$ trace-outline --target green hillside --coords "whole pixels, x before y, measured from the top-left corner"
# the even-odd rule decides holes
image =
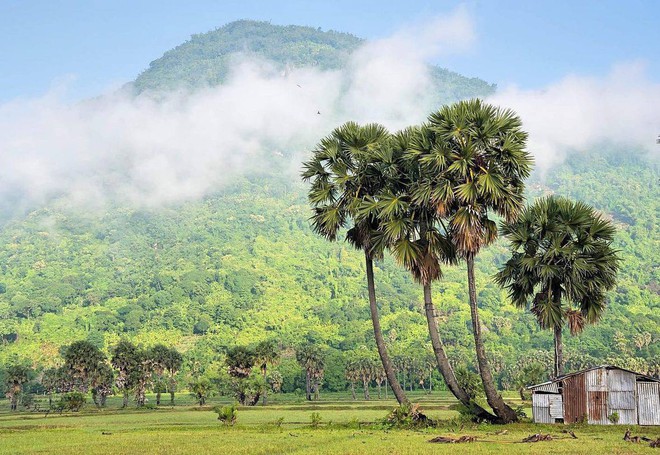
[[[265,59],[276,64],[283,72],[298,67],[315,67],[321,70],[334,70],[342,68],[348,60],[351,53],[364,43],[362,39],[349,34],[300,26],[279,26],[264,22],[244,20],[231,23],[210,32],[193,35],[190,40],[167,52],[161,57],[151,62],[148,68],[134,81],[134,90],[138,93],[149,91],[181,89],[194,89],[221,84],[227,77],[232,62],[238,56]],[[431,71],[436,84],[436,95],[444,102],[471,96],[485,96],[494,92],[495,86],[477,78],[468,78],[443,68],[433,67]]]
[[[213,377],[219,371],[218,360],[227,347],[274,338],[287,354],[279,368],[285,378],[284,391],[300,387],[300,371],[288,349],[308,340],[327,346],[329,354],[324,387],[333,390],[345,388],[342,353],[363,346],[373,349],[362,256],[343,242],[327,243],[311,232],[305,186],[291,175],[289,163],[273,163],[268,174],[243,176],[230,187],[203,200],[151,210],[114,206],[98,214],[73,209],[58,199],[6,224],[0,230],[0,366],[13,356],[27,358],[37,368],[54,365],[60,345],[87,338],[106,351],[122,337],[150,346],[160,342],[180,348],[191,363]],[[608,311],[599,325],[588,327],[580,337],[566,336],[567,370],[607,362],[660,375],[660,281],[657,255],[660,245],[658,229],[659,166],[628,151],[595,151],[572,157],[528,184],[530,198],[551,192],[585,201],[611,217],[619,228],[616,245],[623,260],[618,287],[611,293]],[[191,39],[153,63],[134,83],[138,90],[204,86],[222,82],[231,53],[252,52],[285,65],[317,65],[323,69],[339,67],[362,41],[350,35],[304,27],[282,27],[242,20]],[[539,330],[531,314],[514,308],[490,278],[509,253],[502,240],[478,256],[477,281],[485,335],[495,374],[502,387],[510,387],[515,366],[530,358],[551,358],[552,333]],[[421,305],[421,289],[388,257],[376,264],[377,291],[381,306],[383,329],[394,356],[423,356],[428,349],[426,324]],[[464,265],[447,269],[443,280],[434,285],[441,331],[451,359],[473,368],[472,338]],[[488,94],[494,86],[435,68],[434,73],[444,98]]]

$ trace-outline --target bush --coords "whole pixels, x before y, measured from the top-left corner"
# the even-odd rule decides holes
[[[71,392],[63,395],[55,406],[55,409],[61,411],[71,411],[76,412],[80,410],[86,403],[86,399],[85,395],[79,392]]]
[[[620,417],[619,415],[616,411],[614,412],[608,416],[608,420],[613,424],[618,424]]]
[[[229,425],[233,426],[237,419],[237,410],[236,406],[232,405],[225,406],[215,406],[214,410],[218,415],[218,419],[225,425]]]
[[[310,415],[310,422],[312,427],[314,428],[318,428],[322,420],[320,414],[317,412],[312,412]]]
[[[414,428],[435,426],[435,423],[421,412],[418,404],[410,405],[403,404],[393,409],[386,417],[383,422],[384,425],[389,427],[406,428]]]

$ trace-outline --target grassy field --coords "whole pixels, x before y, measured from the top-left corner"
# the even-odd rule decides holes
[[[575,454],[618,453],[660,453],[644,444],[634,444],[621,440],[626,428],[621,426],[584,426],[571,427],[579,439],[573,439],[561,432],[565,427],[561,425],[538,425],[527,423],[503,426],[459,424],[456,411],[448,409],[454,402],[445,393],[413,396],[429,417],[443,420],[437,428],[420,430],[388,430],[378,423],[396,403],[384,400],[350,401],[343,395],[326,395],[319,403],[307,403],[294,396],[275,396],[267,407],[239,408],[237,424],[233,427],[222,426],[210,408],[224,400],[218,399],[203,408],[195,407],[188,396],[177,397],[178,406],[164,406],[157,409],[118,409],[118,398],[112,399],[106,409],[98,410],[89,405],[79,413],[46,416],[43,412],[9,413],[7,401],[0,401],[0,454],[209,454],[213,453],[258,454],[292,453],[307,454],[404,454],[461,452],[466,453],[565,453]],[[463,435],[477,436],[478,442],[459,445],[433,444],[427,440],[439,435],[455,437]],[[562,439],[535,443],[521,443],[522,438],[541,431]],[[632,428],[633,433],[653,438],[660,438],[660,428]],[[322,422],[315,429],[311,424],[311,413],[318,413]]]

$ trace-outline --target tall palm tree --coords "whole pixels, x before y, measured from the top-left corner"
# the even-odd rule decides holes
[[[525,149],[527,135],[522,129],[521,119],[512,111],[498,108],[476,99],[447,105],[429,116],[428,123],[424,126],[416,156],[424,166],[424,174],[430,177],[419,189],[417,196],[435,205],[437,213],[448,220],[447,230],[458,255],[467,262],[469,304],[478,366],[488,403],[502,420],[509,422],[517,420],[516,412],[505,403],[497,391],[486,355],[479,316],[474,271],[474,260],[481,249],[497,239],[497,227],[495,221],[489,217],[494,214],[508,221],[514,221],[523,207],[524,179],[528,177],[532,166],[532,158]]]
[[[611,245],[615,232],[614,226],[595,212],[589,205],[559,197],[551,196],[538,200],[522,214],[518,221],[502,224],[502,233],[511,242],[512,256],[496,275],[496,282],[509,291],[509,296],[518,307],[526,308],[531,299],[531,309],[542,329],[551,329],[554,333],[554,375],[561,376],[563,372],[562,328],[567,323],[572,335],[580,334],[586,323],[597,323],[605,308],[606,300],[605,292],[615,286],[619,259]]]
[[[325,357],[320,347],[312,344],[305,344],[296,350],[296,359],[299,364],[304,370],[306,374],[306,399],[309,401],[313,400],[318,400],[319,396],[319,388],[323,377],[325,366]]]
[[[275,342],[271,340],[265,341],[258,343],[255,348],[256,360],[257,365],[259,365],[265,383],[267,384],[267,369],[268,365],[274,366],[279,361],[279,351]],[[262,403],[265,407],[267,403],[267,386],[264,390]]]
[[[353,247],[364,251],[369,303],[374,335],[379,355],[391,387],[398,402],[404,404],[410,403],[396,377],[382,334],[375,291],[373,260],[382,257],[384,247],[378,242],[379,228],[376,213],[365,211],[362,207],[365,200],[375,195],[381,190],[384,180],[384,173],[388,171],[387,148],[383,145],[389,140],[390,134],[383,126],[377,124],[359,125],[353,122],[348,122],[335,130],[320,142],[314,151],[312,159],[304,163],[302,178],[311,182],[309,200],[314,209],[312,220],[314,230],[330,241],[334,241],[342,228],[349,227],[345,238]]]
[[[437,313],[432,298],[432,282],[441,278],[442,274],[441,263],[456,263],[456,251],[449,238],[449,234],[440,216],[437,205],[430,196],[434,191],[432,184],[436,185],[438,179],[435,173],[430,173],[428,164],[421,160],[419,150],[429,150],[428,141],[423,140],[424,128],[409,128],[396,134],[391,143],[390,159],[394,162],[394,171],[388,173],[388,179],[383,191],[375,198],[367,210],[376,210],[381,220],[384,242],[389,248],[396,260],[409,270],[414,278],[423,288],[425,314],[433,351],[439,369],[451,393],[467,407],[478,420],[494,421],[499,420],[480,406],[473,399],[460,385],[447,356],[438,329]]]

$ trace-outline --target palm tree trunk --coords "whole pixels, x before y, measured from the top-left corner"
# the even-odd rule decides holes
[[[443,377],[446,384],[451,392],[464,406],[468,407],[479,420],[484,420],[494,422],[498,421],[497,417],[491,414],[476,403],[475,403],[459,384],[452,368],[450,364],[438,331],[436,316],[436,311],[432,300],[431,287],[430,283],[424,284],[424,305],[429,333],[438,368]]]
[[[557,324],[554,328],[554,334],[555,362],[554,369],[555,377],[563,376],[563,356],[562,333],[562,326]]]
[[[311,401],[311,390],[310,373],[308,369],[306,372],[306,397],[307,401]]]
[[[473,333],[475,341],[475,347],[480,374],[482,381],[488,404],[492,407],[496,415],[506,423],[514,422],[518,420],[516,412],[504,402],[501,396],[497,391],[486,355],[485,348],[482,336],[477,303],[476,288],[474,272],[474,257],[471,253],[466,259],[468,272],[468,280],[469,296]]]
[[[351,390],[352,400],[356,400],[355,387],[355,386],[354,382],[351,382]]]
[[[268,384],[266,379],[267,377],[267,367],[268,366],[264,365],[263,372],[263,377],[265,385],[263,396],[262,405],[265,406],[267,405],[267,398]]]
[[[391,361],[388,355],[380,324],[377,304],[375,290],[373,266],[373,260],[367,251],[365,251],[365,257],[369,300],[370,310],[375,340],[380,358],[389,383],[396,398],[399,404],[409,404],[410,402],[398,381]]]

